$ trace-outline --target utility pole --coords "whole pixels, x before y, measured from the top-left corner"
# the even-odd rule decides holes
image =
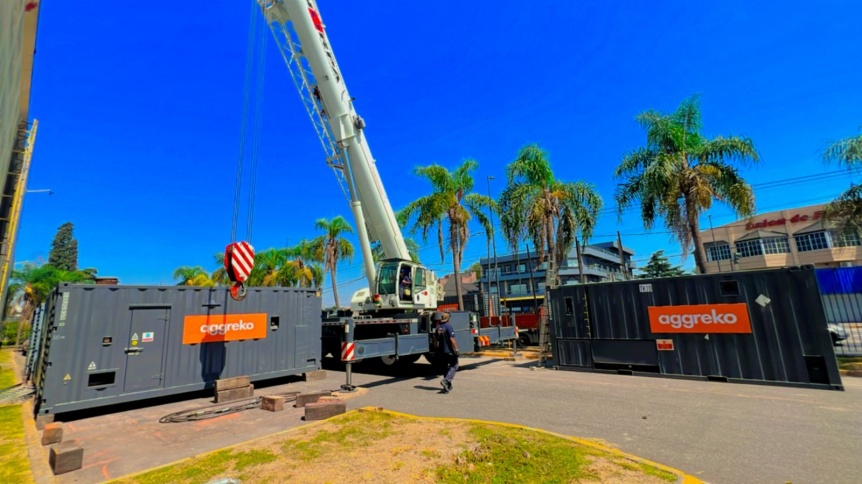
[[[499,277],[498,265],[495,240],[496,236],[495,224],[493,214],[493,208],[490,211],[490,218],[492,229],[492,235],[491,242],[493,249],[494,265],[494,269],[493,273],[495,278],[495,284],[497,288],[497,297],[499,302],[501,291]],[[495,177],[487,175],[488,198],[491,199],[490,182]],[[491,298],[491,303],[493,303],[493,295],[489,294]],[[490,294],[490,277],[489,279],[489,292]],[[490,258],[489,260],[489,268],[490,266]],[[499,305],[498,307],[494,309],[499,309]]]
[[[622,276],[625,281],[629,279],[626,268],[622,242],[621,241],[621,235],[619,231],[617,231],[617,236],[618,252],[620,261],[620,265]]]
[[[712,237],[713,247],[713,253],[716,254],[717,252],[716,241],[710,213],[708,217],[710,225],[710,229]],[[716,257],[717,266],[718,268],[718,272],[721,273],[721,268],[720,257]],[[694,250],[698,250],[697,246]]]

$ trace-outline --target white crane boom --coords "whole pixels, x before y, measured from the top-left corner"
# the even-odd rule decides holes
[[[365,123],[355,110],[341,72],[334,55],[316,4],[315,0],[257,0],[274,35],[277,43],[327,155],[327,162],[335,171],[344,191],[345,185],[357,227],[369,290],[361,294],[365,305],[374,302],[381,307],[380,295],[396,296],[381,304],[395,308],[437,308],[437,282],[433,272],[415,264],[397,264],[385,271],[382,266],[379,273],[375,271],[371,250],[371,241],[379,241],[383,250],[384,260],[410,262],[411,258],[364,135]],[[411,279],[420,279],[419,294],[409,291],[406,301],[394,288],[396,280],[408,269]],[[391,283],[394,290],[382,289],[384,280],[387,286]]]

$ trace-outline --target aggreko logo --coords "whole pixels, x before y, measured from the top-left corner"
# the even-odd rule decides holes
[[[736,304],[716,304],[673,306],[652,306],[648,308],[650,324],[650,328],[653,333],[752,333],[747,305],[743,303]]]
[[[183,344],[194,344],[211,342],[236,341],[251,339],[261,339],[267,336],[267,313],[255,313],[254,314],[190,315],[184,317]]]

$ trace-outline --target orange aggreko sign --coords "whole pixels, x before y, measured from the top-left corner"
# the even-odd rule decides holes
[[[651,333],[739,333],[748,334],[752,333],[748,311],[747,304],[743,303],[736,303],[732,304],[717,304],[666,306],[648,306]]]
[[[184,317],[183,344],[195,344],[213,342],[235,341],[251,339],[264,339],[267,334],[267,313],[255,313],[251,314],[238,314],[188,315]]]

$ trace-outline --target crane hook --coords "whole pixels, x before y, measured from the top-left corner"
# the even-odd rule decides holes
[[[228,277],[234,284],[230,289],[230,294],[233,299],[237,301],[242,301],[247,296],[247,290],[244,283],[248,278],[254,266],[254,248],[248,243],[243,241],[229,244],[225,248],[224,264]]]

